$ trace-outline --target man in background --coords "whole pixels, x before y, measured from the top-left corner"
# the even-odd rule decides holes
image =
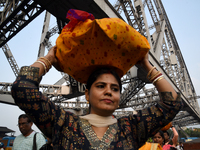
[[[32,120],[30,119],[28,115],[24,114],[23,114],[19,116],[18,121],[18,126],[21,133],[20,135],[16,137],[14,141],[12,150],[33,150],[34,136],[36,133],[36,149],[34,150],[39,150],[46,142],[46,141],[43,135],[39,133],[37,133],[31,128],[33,124]]]

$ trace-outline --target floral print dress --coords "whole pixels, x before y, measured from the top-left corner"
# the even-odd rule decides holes
[[[73,150],[118,150],[136,150],[144,144],[148,138],[153,136],[157,131],[166,125],[171,122],[182,106],[182,102],[179,93],[176,101],[172,96],[171,92],[164,92],[160,93],[160,101],[158,104],[142,110],[138,111],[137,115],[131,115],[117,119],[117,123],[110,125],[108,129],[101,140],[98,139],[94,131],[91,126],[87,120],[82,119],[74,114],[65,111],[56,105],[52,102],[44,95],[39,91],[39,85],[41,78],[39,78],[39,68],[26,66],[21,68],[19,75],[16,80],[13,84],[12,89],[12,95],[17,105],[30,116],[39,129],[48,137],[52,139],[53,145],[55,150],[64,150],[68,149]]]

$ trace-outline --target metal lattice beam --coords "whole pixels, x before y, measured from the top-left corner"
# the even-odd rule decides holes
[[[1,47],[5,44],[21,30],[27,25],[40,14],[42,13],[44,9],[32,0],[22,0],[14,1],[16,0],[10,1],[12,0],[8,0],[0,2],[4,4],[1,5],[4,6],[3,10],[0,14],[0,21],[1,19],[0,28],[0,47]]]
[[[19,72],[19,68],[14,58],[8,45],[6,43],[2,48],[3,51],[12,69],[16,77],[17,77],[17,76]]]

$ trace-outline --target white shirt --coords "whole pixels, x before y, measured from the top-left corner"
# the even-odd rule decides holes
[[[22,135],[22,134],[16,137],[14,141],[12,150],[32,150],[33,146],[33,142],[34,134],[37,132],[33,131],[30,135],[26,137]],[[43,135],[39,133],[36,134],[36,138],[37,150],[39,150],[46,142],[46,141]]]

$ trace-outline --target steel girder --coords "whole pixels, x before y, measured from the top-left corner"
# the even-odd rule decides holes
[[[19,72],[20,71],[18,66],[14,58],[8,45],[9,44],[6,44],[2,46],[2,49],[11,67],[16,77],[17,77],[17,76]]]
[[[45,95],[56,96],[61,94],[62,89],[62,85],[50,85],[40,84],[39,88],[41,92],[45,94]],[[0,94],[11,94],[11,91],[12,83],[10,83],[0,82]]]
[[[198,112],[199,112],[198,105],[197,101],[195,99],[196,95],[190,78],[183,60],[180,50],[169,21],[167,17],[167,15],[162,4],[161,0],[154,0],[154,3],[158,12],[160,21],[159,19],[158,21],[158,17],[157,17],[151,1],[149,0],[145,0],[147,6],[155,27],[157,26],[156,31],[157,36],[155,36],[155,39],[151,38],[152,40],[148,42],[150,42],[154,48],[152,52],[150,53],[153,55],[157,53],[155,48],[157,45],[162,43],[161,51],[162,55],[160,58],[155,56],[158,59],[162,59],[156,61],[161,62],[161,65],[166,72],[172,79],[174,83],[179,89],[185,95],[189,98],[189,97],[193,97],[193,99],[192,100],[188,99],[187,101],[189,102],[188,104],[194,108]],[[160,39],[160,31],[161,27],[160,26],[165,20],[166,25],[165,30],[167,41],[169,48],[169,50],[165,42],[165,39],[159,43],[158,44],[158,39]],[[126,6],[127,1],[125,0],[118,0],[118,2],[116,6],[119,8],[119,4],[120,2],[122,6]],[[139,5],[138,4],[142,7],[142,5],[141,0],[136,0],[134,1],[135,7]],[[126,106],[132,106],[136,105],[135,100],[133,97],[134,100],[129,104],[131,102],[127,102]],[[132,19],[132,15],[126,15],[127,19],[128,20]],[[123,7],[125,14],[128,9],[129,11],[129,7],[125,8]],[[186,81],[187,79],[187,82],[185,82],[187,86],[187,87],[184,87],[184,83],[182,82]],[[174,57],[176,61],[171,62],[171,59],[175,60],[173,59]],[[188,86],[191,90],[187,89]],[[140,11],[145,11],[141,8],[142,10]],[[144,104],[141,108],[145,106]],[[148,22],[144,22],[145,24]],[[195,101],[192,103],[190,102]]]
[[[1,19],[0,26],[0,47],[1,47],[5,44],[21,30],[27,25],[40,14],[42,13],[44,9],[32,0],[2,0],[1,3],[1,9],[3,9],[0,14],[0,21]]]

